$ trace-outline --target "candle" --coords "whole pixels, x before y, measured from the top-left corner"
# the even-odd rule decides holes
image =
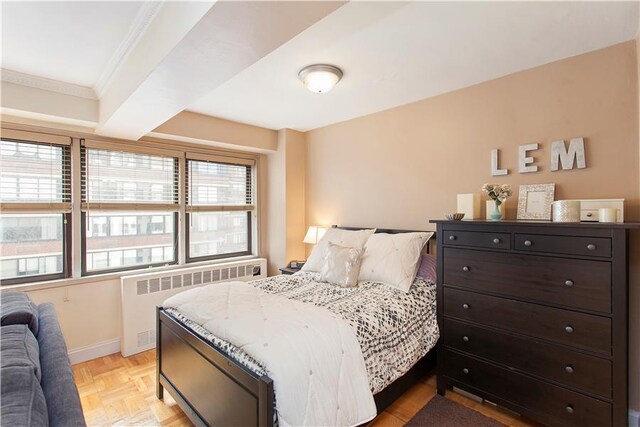
[[[599,216],[599,222],[617,222],[617,209],[613,208],[601,208],[598,210]]]
[[[553,202],[553,222],[580,222],[580,207],[581,205],[579,200],[562,200]]]
[[[480,211],[481,211],[480,205],[481,199],[481,195],[478,193],[472,193],[468,194],[457,194],[457,213],[465,213],[464,219],[480,219],[481,217]]]

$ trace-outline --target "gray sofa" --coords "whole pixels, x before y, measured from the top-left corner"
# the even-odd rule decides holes
[[[57,318],[53,304],[47,303],[36,306],[29,299],[26,294],[13,291],[0,292],[0,371],[1,382],[0,387],[0,426],[62,426],[67,427],[86,426],[65,343]]]

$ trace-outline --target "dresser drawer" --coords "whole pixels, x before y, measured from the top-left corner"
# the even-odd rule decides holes
[[[522,408],[529,408],[535,412],[540,420],[551,425],[596,426],[609,426],[612,422],[612,409],[610,404],[558,386],[517,373],[508,370],[486,362],[451,351],[445,350],[443,354],[444,358],[444,375],[452,379],[489,394],[489,400],[493,396],[507,401]]]
[[[488,252],[455,248],[444,248],[444,265],[443,284],[452,285],[533,300],[606,313],[611,313],[611,263],[607,261],[581,260],[544,257],[520,254]]]
[[[444,287],[444,315],[488,325],[563,344],[607,355],[611,355],[611,318],[586,314],[503,298],[484,295],[466,291]]]
[[[505,233],[482,232],[468,231],[462,231],[446,230],[444,233],[444,237],[443,244],[449,246],[461,246],[496,249],[511,249],[511,233]]]
[[[515,234],[515,249],[521,251],[544,253],[566,254],[582,256],[611,257],[611,239],[600,237],[553,236],[547,235],[523,234]]]
[[[466,323],[445,318],[444,323],[443,344],[449,347],[475,355],[522,371],[596,394],[606,398],[611,398],[612,369],[610,360],[584,354],[562,347],[543,343],[539,341],[517,336],[509,335]]]

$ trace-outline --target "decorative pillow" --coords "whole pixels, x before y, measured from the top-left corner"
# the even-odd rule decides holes
[[[423,254],[421,257],[420,262],[417,273],[417,276],[422,278],[425,280],[437,283],[437,269],[436,256],[429,254]]]
[[[23,324],[28,325],[33,334],[37,337],[39,328],[38,321],[38,311],[36,307],[25,293],[16,291],[8,291],[0,293],[0,323],[2,326],[18,324]]]
[[[324,263],[324,259],[329,243],[337,244],[344,247],[361,248],[364,246],[370,236],[375,233],[375,229],[357,230],[358,231],[344,230],[336,228],[329,228],[318,243],[302,268],[302,271],[320,272]]]
[[[366,242],[359,278],[360,281],[369,281],[380,282],[402,290],[408,292],[415,278],[421,253],[424,246],[433,234],[432,232],[424,233],[413,233],[385,234],[387,233],[374,234]]]
[[[357,286],[363,251],[365,250],[362,248],[343,247],[332,243],[328,243],[327,251],[324,259],[324,263],[320,272],[320,280],[326,282],[343,287],[353,287]]]

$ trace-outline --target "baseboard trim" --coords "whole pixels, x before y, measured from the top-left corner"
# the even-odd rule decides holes
[[[640,427],[640,412],[636,411],[632,409],[629,409],[629,416],[628,423],[629,427]]]
[[[120,339],[111,340],[102,342],[92,345],[78,348],[70,350],[68,353],[69,358],[72,365],[80,363],[108,355],[120,352]]]

